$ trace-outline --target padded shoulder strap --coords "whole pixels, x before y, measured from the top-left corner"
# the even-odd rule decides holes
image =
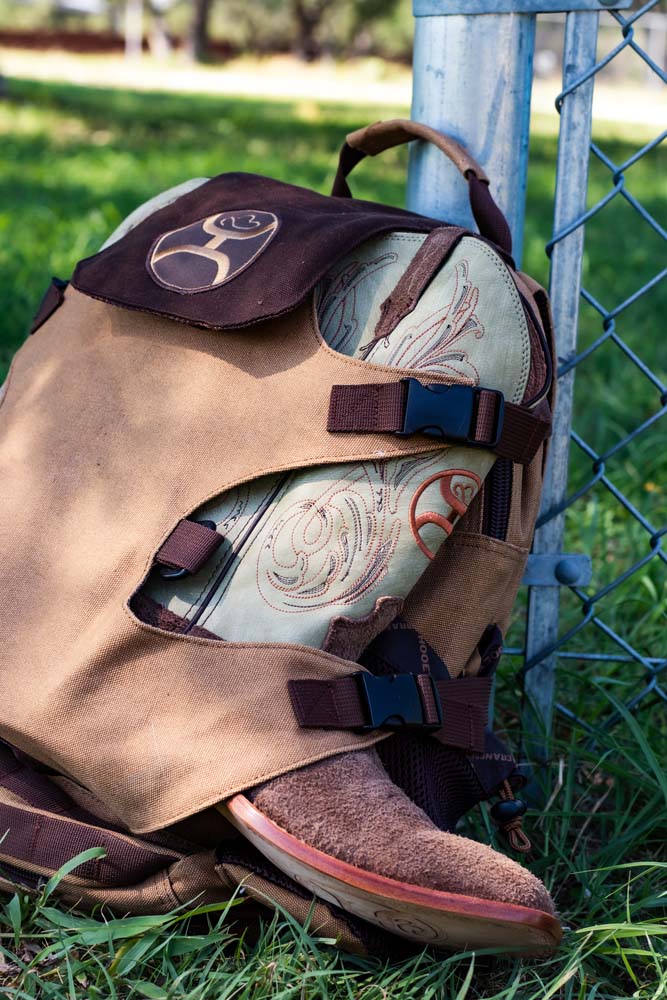
[[[0,747],[0,860],[20,870],[23,865],[48,875],[57,871],[63,864],[87,849],[99,847],[105,849],[105,856],[87,861],[76,868],[76,875],[106,886],[127,885],[140,882],[181,859],[179,853],[109,828],[75,806],[64,792],[48,778],[19,759],[5,746]]]

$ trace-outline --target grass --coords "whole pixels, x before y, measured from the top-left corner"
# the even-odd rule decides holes
[[[420,998],[511,1000],[610,1000],[667,998],[666,903],[667,732],[664,709],[653,704],[632,717],[621,706],[644,682],[642,666],[567,660],[559,671],[559,698],[593,726],[592,737],[561,719],[543,779],[551,799],[549,810],[530,823],[537,850],[533,868],[551,887],[568,930],[562,950],[550,960],[521,962],[483,955],[437,956],[427,951],[408,959],[387,962],[344,957],[282,915],[267,920],[254,940],[242,934],[235,903],[204,914],[186,910],[170,916],[121,921],[106,914],[94,919],[62,910],[46,888],[38,899],[3,897],[0,908],[0,997],[105,998],[318,998],[371,1000]],[[0,177],[0,272],[4,292],[0,325],[0,380],[52,273],[66,278],[77,259],[94,251],[126,214],[157,191],[190,177],[239,170],[262,173],[327,191],[338,146],[345,131],[381,116],[373,108],[238,100],[124,92],[10,81],[9,98],[0,104],[3,168]],[[579,367],[574,426],[601,453],[659,409],[659,393],[610,340]],[[586,229],[585,286],[611,310],[664,267],[664,243],[617,198]],[[593,554],[595,593],[649,550],[649,536],[598,483],[567,512],[568,549]],[[667,611],[667,573],[656,557],[597,605],[603,619],[646,656],[663,657]],[[667,524],[667,455],[659,422],[607,461],[608,476],[658,528]],[[555,137],[538,131],[532,141],[524,267],[546,281],[545,243],[551,234]],[[663,281],[617,317],[617,328],[624,340],[663,381],[667,379],[664,320],[667,309],[667,282]],[[393,151],[359,168],[352,183],[359,196],[401,205],[404,191],[405,151]],[[627,170],[627,186],[664,226],[667,222],[667,154],[659,149]],[[517,678],[505,667],[498,696],[500,726],[517,736]],[[606,153],[620,164],[637,148],[629,131],[619,138],[608,132],[601,139]],[[568,645],[571,651],[616,649],[592,624]],[[579,345],[586,346],[601,334],[600,318],[584,307]],[[573,449],[570,482],[575,489],[591,477],[591,463]],[[592,164],[590,203],[610,190],[607,170]],[[487,840],[494,837],[484,811],[471,817],[466,831]],[[580,601],[564,594],[563,629],[581,621]],[[601,725],[616,710],[622,721],[610,732]]]
[[[370,998],[456,1000],[542,1000],[546,998],[613,1000],[657,1000],[667,995],[664,828],[667,793],[665,778],[644,734],[629,725],[622,737],[610,735],[596,751],[563,743],[557,748],[567,762],[549,812],[531,823],[538,849],[533,869],[549,883],[567,928],[563,948],[551,959],[521,962],[490,954],[436,955],[428,950],[400,960],[371,960],[342,955],[297,926],[285,913],[266,918],[255,937],[244,936],[236,903],[198,910],[194,907],[165,916],[123,919],[85,917],[56,906],[49,885],[35,901],[17,893],[0,910],[0,985],[6,998],[153,998],[157,1000],[241,1000],[269,997],[357,1000]],[[471,832],[487,837],[480,817]]]

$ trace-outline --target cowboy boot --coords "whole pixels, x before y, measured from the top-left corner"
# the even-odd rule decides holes
[[[252,791],[248,797],[238,795],[227,804],[226,814],[251,842],[280,869],[320,897],[402,937],[449,948],[500,947],[531,954],[546,952],[559,943],[561,932],[549,894],[541,881],[520,865],[482,843],[441,830],[390,780],[374,749],[340,755],[277,778]]]

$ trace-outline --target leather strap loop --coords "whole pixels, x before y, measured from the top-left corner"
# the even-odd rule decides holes
[[[375,123],[348,134],[340,154],[338,167],[331,194],[338,197],[352,197],[347,178],[353,168],[367,155],[374,156],[387,149],[418,139],[432,143],[450,159],[468,181],[471,208],[481,234],[490,240],[508,254],[512,252],[511,232],[504,216],[491,195],[489,188],[489,179],[485,172],[469,153],[454,139],[422,123],[404,119],[395,119]]]
[[[472,212],[481,234],[508,254],[512,255],[512,235],[507,221],[491,194],[488,181],[483,181],[472,173],[468,174],[469,195]]]
[[[383,301],[379,318],[375,328],[373,338],[364,348],[364,358],[374,343],[390,335],[402,320],[413,311],[426,288],[447,259],[463,236],[470,235],[467,230],[457,227],[443,226],[434,230],[429,234],[388,297]]]
[[[407,119],[395,119],[384,121],[380,121],[349,133],[346,138],[347,144],[353,149],[367,155],[374,156],[390,148],[418,139],[432,143],[450,159],[464,176],[470,171],[481,181],[489,182],[489,178],[482,168],[463,146],[449,136],[425,124]]]
[[[224,537],[213,529],[205,524],[184,519],[178,523],[176,527],[157,552],[155,559],[158,564],[174,569],[194,574],[204,565],[222,543]]]

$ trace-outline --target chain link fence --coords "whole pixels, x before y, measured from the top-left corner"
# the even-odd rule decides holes
[[[657,0],[623,13],[610,11],[600,16],[616,29],[613,47],[600,51],[611,35],[607,29],[596,46],[597,14],[569,14],[566,26],[563,89],[556,101],[561,117],[555,233],[546,250],[552,259],[552,292],[557,317],[562,442],[554,441],[553,466],[536,535],[535,551],[587,553],[593,562],[590,586],[530,588],[526,648],[510,650],[524,657],[525,686],[543,729],[550,727],[553,704],[557,732],[559,718],[592,734],[615,726],[627,711],[644,712],[667,700],[667,436],[667,229],[667,177],[660,147],[667,137],[660,125],[667,122],[667,71],[640,45],[642,20],[660,7]],[[594,122],[589,163],[585,154],[591,131],[581,143],[593,88],[625,60],[636,60],[662,89],[655,97],[657,133],[651,137],[605,138]],[[558,283],[576,281],[583,262],[583,280],[578,307],[559,302]],[[565,327],[569,321],[579,328],[569,342]],[[591,698],[591,684],[604,695]],[[570,405],[572,422],[567,445]],[[637,88],[636,101],[646,93]]]

